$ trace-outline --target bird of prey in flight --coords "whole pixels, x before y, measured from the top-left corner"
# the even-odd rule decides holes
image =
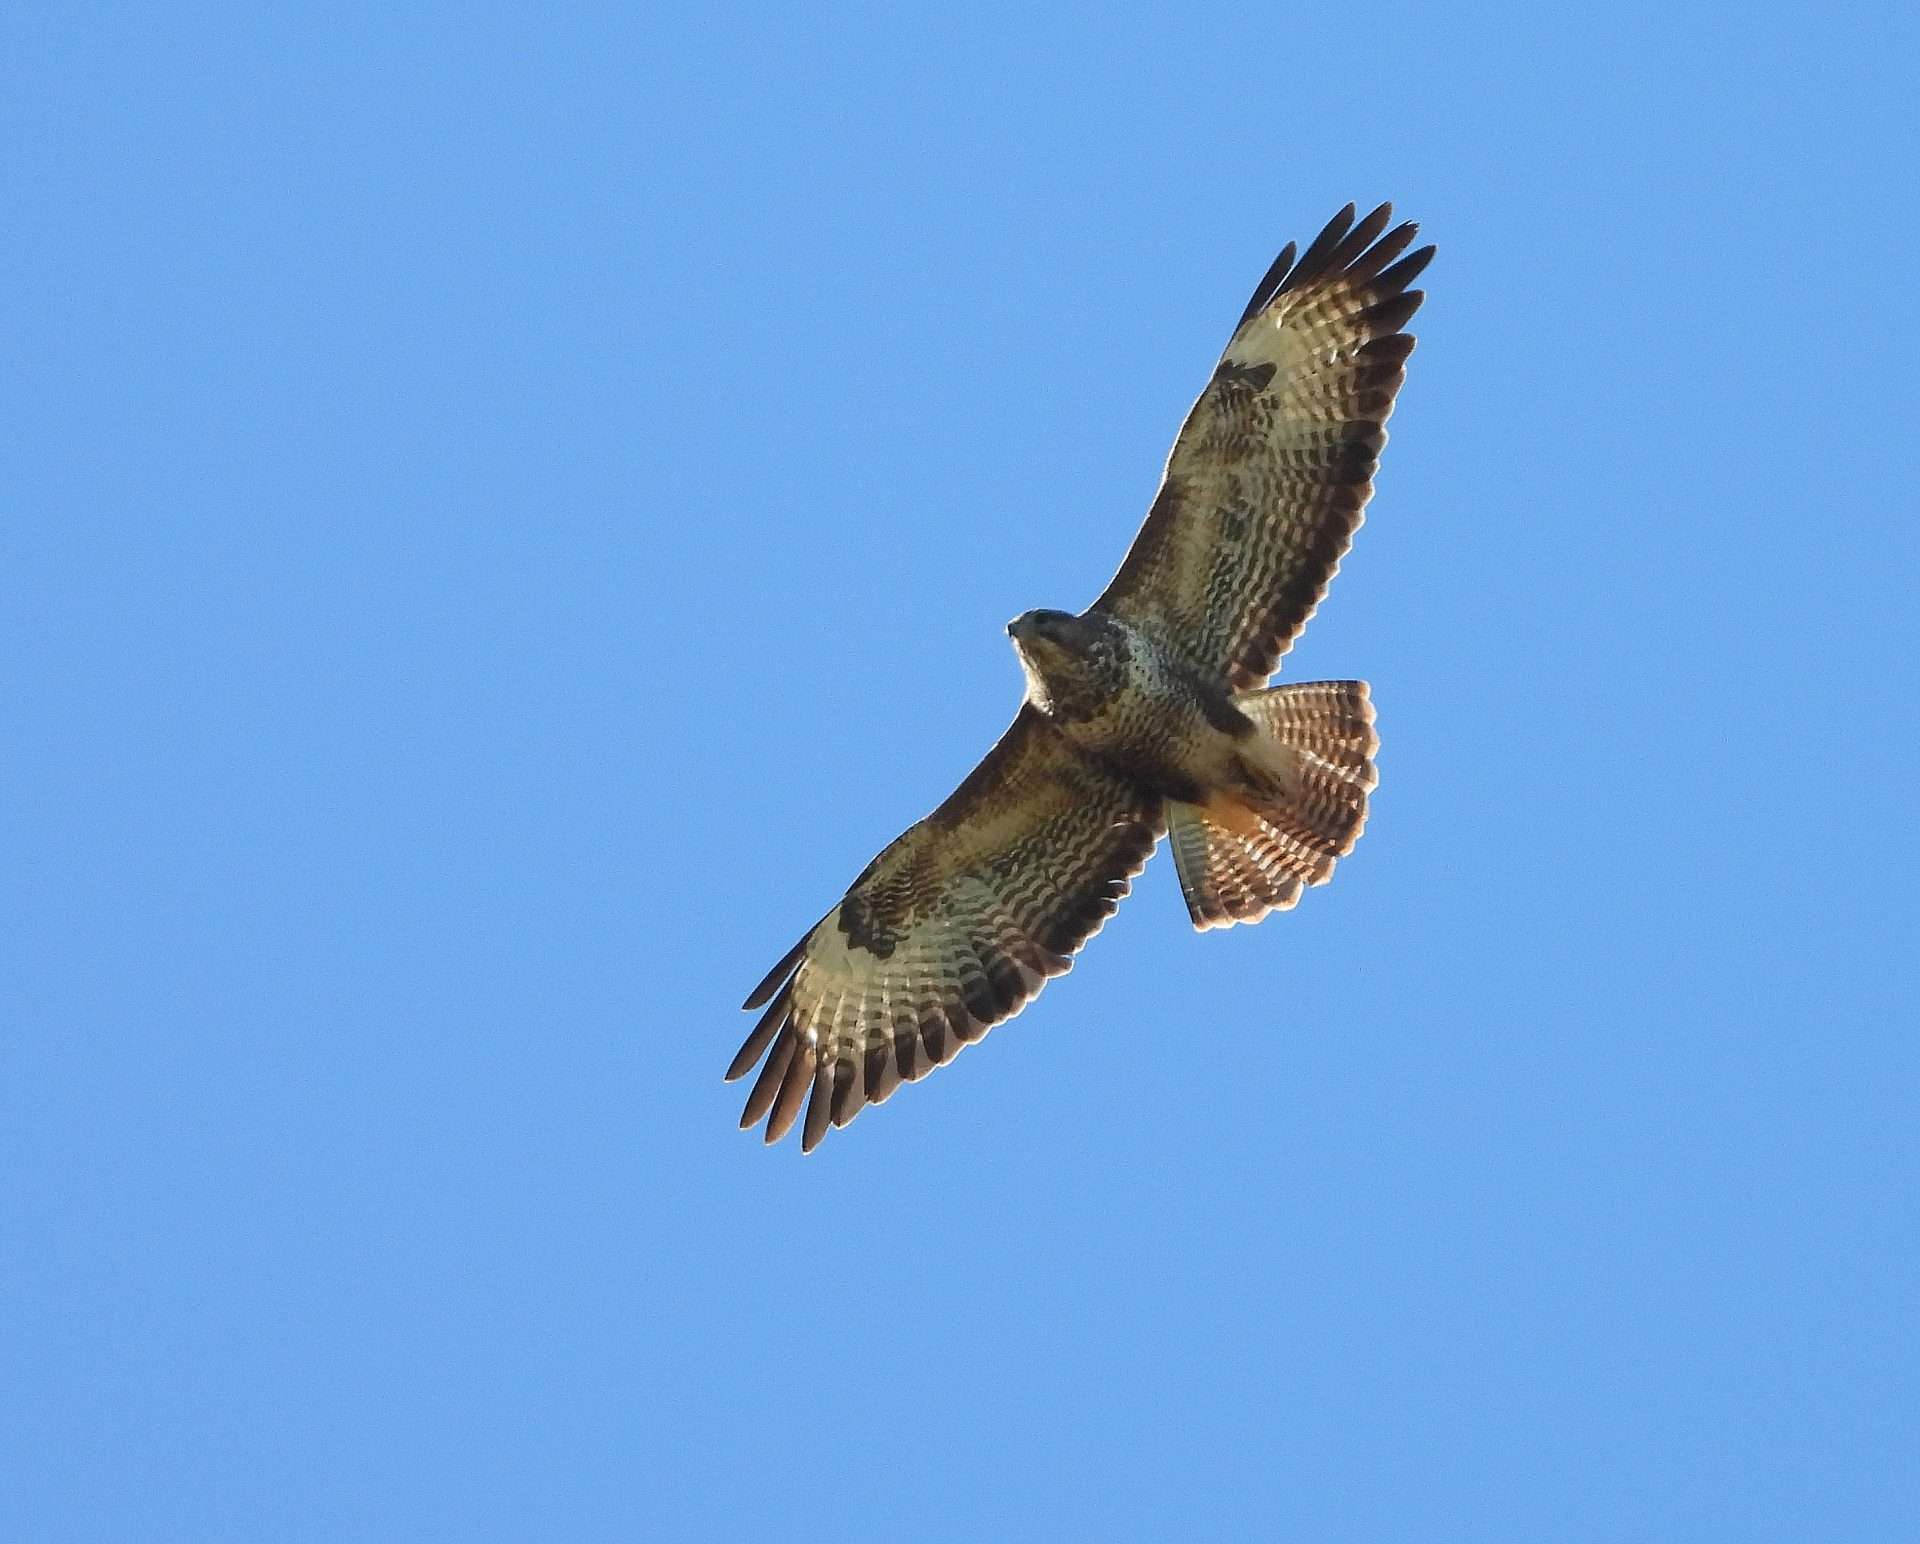
[[[1434,254],[1384,204],[1359,220],[1350,204],[1297,257],[1289,244],[1256,287],[1219,364],[1181,427],[1147,518],[1113,580],[1083,613],[1032,609],[1007,626],[1025,676],[1025,699],[1007,732],[945,802],[885,848],[745,1001],[764,1012],[725,1074],[738,1079],[765,1057],[740,1121],[778,1141],[806,1108],[802,1149],[939,1065],[1025,1006],[1110,916],[1164,833],[1196,928],[1256,922],[1326,879],[1360,834],[1376,777],[1374,715],[1364,681],[1265,684],[1320,602],[1360,522],[1414,338],[1403,330],[1424,297],[1408,287]]]

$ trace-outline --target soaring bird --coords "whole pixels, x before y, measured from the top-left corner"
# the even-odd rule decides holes
[[[1215,371],[1181,426],[1147,517],[1113,580],[1086,611],[1028,610],[1007,626],[1025,677],[1025,698],[1010,727],[949,798],[869,862],[837,905],[774,966],[743,1006],[765,1010],[725,1074],[736,1080],[765,1057],[740,1121],[777,1142],[806,1107],[802,1151],[1022,1009],[1110,916],[1164,833],[1195,928],[1256,922],[1327,880],[1360,835],[1376,781],[1374,716],[1365,681],[1265,684],[1320,602],[1360,523],[1414,338],[1403,330],[1425,297],[1408,287],[1433,257],[1432,245],[1409,252],[1417,226],[1392,223],[1387,203],[1357,221],[1351,203],[1297,256],[1288,244],[1256,287]]]

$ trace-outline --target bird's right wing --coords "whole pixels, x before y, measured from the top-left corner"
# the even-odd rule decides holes
[[[766,1116],[766,1141],[777,1141],[792,1126],[809,1091],[802,1146],[810,1152],[830,1125],[843,1126],[865,1105],[886,1099],[902,1080],[917,1079],[1026,1005],[1114,911],[1165,829],[1161,800],[1113,776],[1079,751],[1030,706],[1025,706],[996,746],[943,805],[888,846],[858,878],[841,902],[768,975],[744,1006],[767,1009],[728,1069],[729,1081],[767,1057],[741,1116],[744,1128]]]

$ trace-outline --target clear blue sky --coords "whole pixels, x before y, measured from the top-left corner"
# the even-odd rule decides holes
[[[1441,7],[1096,11],[695,8],[14,7],[0,26],[0,320],[6,936],[0,1063],[0,1537],[16,1540],[1282,1538],[1321,1541],[1883,1540],[1916,1536],[1915,507],[1913,27],[1897,10]],[[1375,820],[1332,886],[1255,930],[1193,935],[1164,850],[1114,922],[1035,1009],[806,1158],[736,1133],[738,999],[882,844],[947,793],[1007,721],[1021,684],[1001,626],[1021,609],[1091,600],[1135,531],[1174,428],[1272,253],[1350,200],[1391,198],[1441,246],[1371,519],[1287,676],[1370,678],[1385,740]]]

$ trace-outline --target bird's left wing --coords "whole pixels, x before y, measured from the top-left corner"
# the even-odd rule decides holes
[[[727,1070],[731,1081],[767,1057],[742,1114],[743,1129],[766,1117],[766,1141],[776,1141],[791,1128],[809,1091],[801,1146],[810,1152],[830,1126],[842,1126],[867,1104],[884,1101],[903,1080],[916,1080],[1025,1006],[1114,911],[1165,829],[1161,800],[1101,769],[1027,705],[992,751],[941,807],[893,842],[862,873],[840,903],[768,975],[744,1005],[767,1010]]]
[[[1123,565],[1094,606],[1173,643],[1203,672],[1221,672],[1235,690],[1263,684],[1321,600],[1360,521],[1413,338],[1401,329],[1423,300],[1410,286],[1434,253],[1431,245],[1401,257],[1416,233],[1411,223],[1388,230],[1392,208],[1384,204],[1356,223],[1349,204],[1296,261],[1289,245],[1258,286],[1214,375],[1189,414],[1171,452],[1160,490]]]

